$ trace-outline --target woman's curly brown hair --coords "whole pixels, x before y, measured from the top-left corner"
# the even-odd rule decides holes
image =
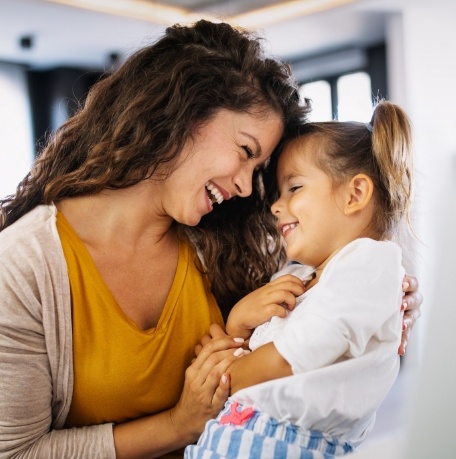
[[[0,201],[0,230],[7,227],[38,205],[55,203],[65,198],[99,193],[104,189],[119,189],[129,187],[152,176],[156,179],[166,179],[166,175],[158,177],[157,168],[167,163],[169,174],[186,141],[221,108],[242,113],[278,113],[283,120],[285,133],[305,119],[306,108],[300,104],[297,88],[287,64],[263,55],[260,39],[246,31],[236,29],[229,25],[201,20],[191,26],[176,25],[168,28],[162,38],[130,56],[116,72],[103,78],[92,87],[84,104],[77,113],[63,124],[45,147],[28,174],[18,186],[15,194]],[[252,194],[249,198],[231,200],[220,205],[195,228],[183,228],[203,256],[214,294],[225,316],[235,302],[254,288],[266,282],[284,259],[283,250],[276,243],[276,231],[263,191],[263,170],[255,174]]]

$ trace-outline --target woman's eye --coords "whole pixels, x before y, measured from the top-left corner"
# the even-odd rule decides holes
[[[246,153],[248,159],[253,159],[255,156],[250,147],[246,145],[242,146],[242,147]]]
[[[292,194],[293,193],[302,187],[300,186],[292,186],[294,187],[290,187],[289,190]]]

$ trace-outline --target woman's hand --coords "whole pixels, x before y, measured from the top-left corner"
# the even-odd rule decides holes
[[[254,291],[240,300],[231,310],[227,322],[226,328],[229,335],[246,339],[250,337],[254,328],[263,323],[268,321],[273,316],[285,317],[288,310],[294,309],[296,302],[296,298],[304,293],[305,289],[304,284],[300,279],[293,275],[287,274],[276,279]]]
[[[226,370],[235,360],[244,355],[244,351],[240,348],[243,340],[235,340],[224,333],[221,327],[213,324],[210,329],[210,334],[203,339],[203,343],[198,346],[198,354],[186,371],[183,391],[175,407],[150,416],[146,416],[114,426],[113,431],[117,458],[138,459],[160,457],[167,453],[195,442],[203,431],[206,421],[216,416],[223,407],[230,390],[230,380]]]
[[[415,323],[421,314],[420,308],[423,300],[422,296],[418,289],[419,289],[418,281],[414,276],[406,275],[403,282],[403,290],[404,294],[401,309],[404,313],[402,323],[402,339],[398,351],[399,355],[403,356],[409,339],[410,333]]]
[[[243,339],[236,340],[225,334],[220,326],[213,324],[210,328],[210,335],[203,337],[201,345],[197,345],[196,352],[197,356],[186,370],[184,388],[179,401],[171,411],[171,419],[173,424],[178,431],[188,431],[190,426],[194,436],[189,442],[195,441],[203,430],[205,423],[210,419],[215,417],[223,407],[230,391],[230,384],[229,375],[225,373],[227,369],[233,362],[244,354],[242,347]]]

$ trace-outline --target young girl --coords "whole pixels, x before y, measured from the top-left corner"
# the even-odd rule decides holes
[[[397,352],[401,334],[401,314],[397,306],[401,301],[404,270],[401,265],[401,250],[391,239],[409,217],[412,171],[410,123],[402,108],[382,100],[377,106],[370,123],[344,122],[309,123],[302,126],[298,135],[285,144],[277,164],[279,199],[271,206],[286,245],[288,258],[296,262],[276,274],[270,283],[247,296],[234,306],[227,323],[227,334],[248,339],[252,352],[229,366],[232,395],[216,420],[209,421],[197,444],[186,448],[185,458],[328,458],[349,453],[364,440],[374,423],[376,411],[395,381],[400,364]]]

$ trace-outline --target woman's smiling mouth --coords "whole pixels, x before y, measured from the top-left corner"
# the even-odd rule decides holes
[[[224,201],[224,198],[220,190],[213,184],[209,182],[208,181],[205,185],[206,189],[207,189],[209,198],[213,205],[216,201],[219,205],[220,204]]]

